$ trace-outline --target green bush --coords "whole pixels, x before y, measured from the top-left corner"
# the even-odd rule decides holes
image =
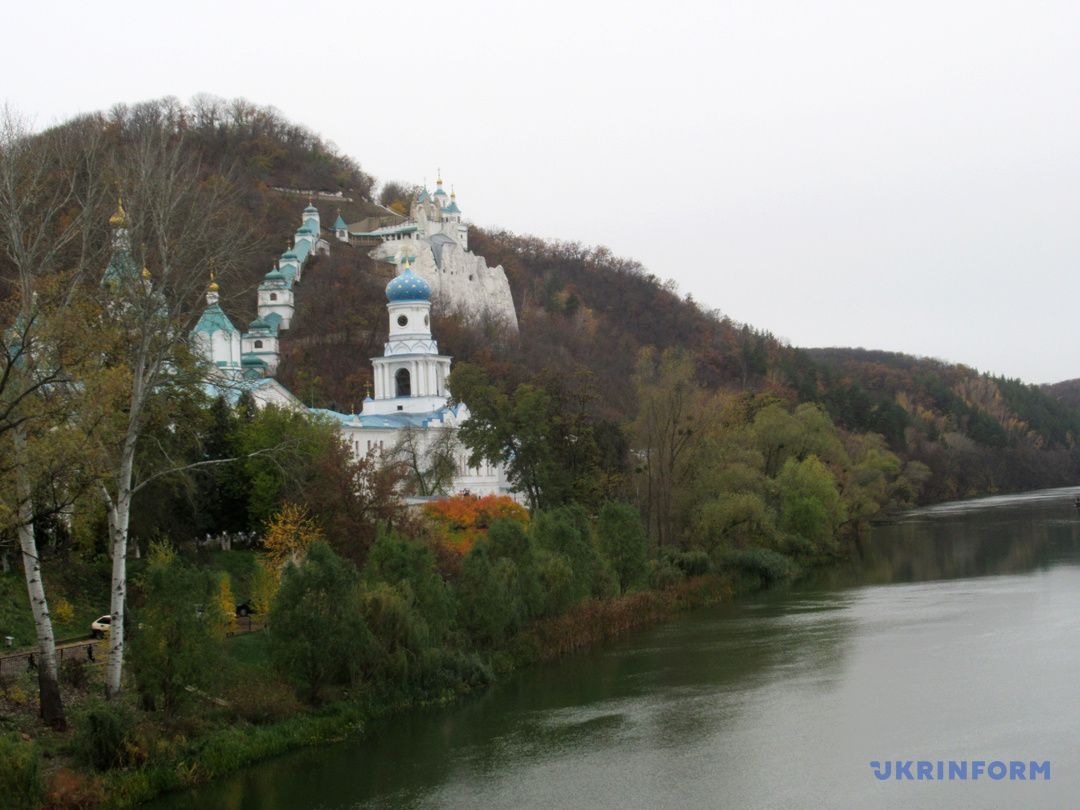
[[[145,706],[161,709],[169,720],[195,704],[195,694],[189,687],[206,690],[212,687],[220,671],[221,640],[229,617],[222,609],[217,582],[209,572],[194,570],[181,563],[171,548],[152,543],[143,585],[147,603],[137,618],[137,629],[129,633],[127,659]]]
[[[538,548],[551,554],[561,556],[568,565],[572,576],[571,583],[570,606],[592,594],[601,561],[598,553],[592,542],[587,520],[582,509],[574,504],[546,512],[537,512],[530,526],[530,532]]]
[[[397,588],[400,592],[410,594],[410,600],[425,621],[434,644],[451,628],[454,612],[454,602],[453,595],[439,573],[431,547],[425,543],[411,540],[394,532],[385,533],[381,532],[371,550],[363,572],[363,579],[369,587],[383,582]]]
[[[467,654],[463,652],[432,649],[425,658],[421,686],[426,691],[437,693],[451,691],[467,691],[489,685],[494,681],[494,675],[490,667],[476,654]]]
[[[287,563],[282,574],[280,589],[271,609],[269,620],[271,628],[270,651],[274,667],[306,692],[308,701],[314,704],[320,703],[324,686],[352,683],[372,653],[374,639],[364,620],[358,588],[361,579],[352,563],[338,557],[324,541],[318,541],[310,546],[306,559],[299,567]]]
[[[403,580],[400,585],[406,592],[383,582],[366,588],[360,594],[360,609],[364,619],[373,636],[370,653],[363,662],[363,675],[381,682],[394,681],[403,684],[409,682],[418,669],[418,662],[426,649],[431,647],[431,636],[426,622],[414,603],[409,583]]]
[[[485,543],[477,543],[462,561],[461,574],[457,586],[459,624],[477,646],[491,646],[502,642],[513,628],[515,615],[519,612],[513,602],[506,580],[492,562]],[[505,559],[497,561],[509,567],[514,565],[512,561]]]
[[[710,558],[706,552],[699,550],[695,550],[681,553],[675,558],[674,563],[686,576],[700,576],[710,573],[712,567]]]
[[[76,758],[85,764],[99,771],[105,771],[125,765],[125,743],[134,726],[134,719],[128,710],[114,705],[100,705],[87,710],[75,724],[75,733],[73,744]]]
[[[649,562],[648,585],[650,589],[659,591],[664,590],[672,586],[683,578],[683,572],[668,559],[661,561],[653,560]]]
[[[44,792],[44,783],[40,752],[33,743],[23,741],[15,733],[0,737],[0,810],[21,810],[21,808],[38,808],[41,804]]]
[[[508,581],[511,597],[520,613],[517,619],[521,622],[541,614],[544,608],[545,594],[539,576],[536,550],[531,537],[527,535],[523,526],[515,520],[505,518],[492,523],[485,541],[492,559],[513,563],[512,569],[504,565],[501,569]]]
[[[543,615],[551,616],[563,613],[580,599],[575,590],[574,573],[568,561],[560,554],[542,551],[539,557],[537,570],[544,597]]]
[[[793,576],[796,570],[792,561],[778,552],[758,547],[752,547],[738,552],[733,555],[731,562],[735,568],[747,574],[760,578],[763,584],[768,585]]]
[[[593,588],[593,596],[598,599],[610,599],[621,595],[621,588],[619,579],[614,569],[605,562],[599,566]]]
[[[708,554],[701,550],[683,552],[670,548],[665,548],[661,556],[661,563],[673,567],[683,576],[700,576],[710,573],[712,569],[712,562]]]
[[[608,502],[600,511],[596,532],[599,546],[616,578],[616,595],[640,583],[647,572],[646,564],[648,541],[637,509],[628,504],[619,502]]]

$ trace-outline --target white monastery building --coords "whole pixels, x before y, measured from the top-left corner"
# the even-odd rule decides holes
[[[412,203],[409,217],[404,221],[370,231],[348,230],[349,237],[364,241],[377,240],[381,242],[370,252],[373,257],[399,266],[409,263],[415,274],[427,281],[431,286],[434,299],[449,310],[461,310],[471,315],[495,318],[517,331],[518,323],[508,281],[502,266],[488,267],[485,259],[468,251],[468,231],[454,193],[446,195],[440,173],[434,194],[425,187]]]
[[[289,330],[294,313],[293,287],[301,278],[305,259],[316,252],[329,252],[329,243],[322,239],[318,210],[311,204],[303,211],[303,223],[294,236],[294,243],[259,284],[257,317],[242,334],[219,306],[219,286],[211,279],[206,307],[192,333],[192,342],[211,367],[210,389],[234,403],[243,390],[250,390],[258,405],[274,404],[326,416],[335,421],[355,457],[391,452],[408,432],[421,456],[469,417],[465,404],[450,408],[446,384],[452,360],[440,354],[429,323],[434,289],[444,291],[441,301],[494,315],[517,329],[516,314],[503,268],[488,268],[484,259],[465,252],[467,231],[453,198],[444,205],[441,179],[434,197],[425,190],[413,207],[415,230],[380,229],[386,240],[373,252],[392,259],[399,273],[386,287],[390,334],[382,357],[373,358],[374,396],[366,397],[360,414],[344,414],[323,409],[310,409],[273,378],[278,366],[280,333]],[[445,495],[467,493],[479,495],[513,495],[504,469],[499,465],[467,466],[468,451],[453,441],[457,472]],[[332,229],[336,238],[346,242],[351,233],[339,215]],[[415,266],[409,252],[394,246],[409,241],[417,256]]]
[[[431,286],[406,264],[404,272],[389,283],[386,289],[390,327],[383,357],[372,358],[374,370],[374,397],[365,398],[361,414],[349,415],[323,410],[313,410],[335,419],[355,456],[361,457],[376,448],[391,450],[407,429],[414,432],[420,452],[424,453],[434,444],[440,431],[453,431],[470,416],[466,404],[450,407],[446,381],[450,371],[451,358],[440,355],[430,329]],[[510,485],[501,466],[484,463],[480,468],[469,468],[467,450],[458,444],[454,452],[457,469],[449,494],[471,493],[478,496],[511,494]]]

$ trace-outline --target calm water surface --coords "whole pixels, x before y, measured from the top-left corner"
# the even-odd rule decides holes
[[[858,559],[793,588],[771,591],[680,618],[566,661],[531,669],[451,709],[400,718],[364,740],[284,756],[214,785],[156,803],[157,808],[560,808],[663,808],[1070,807],[1080,804],[1080,519],[1072,490],[1057,490],[940,506],[907,513],[894,524],[877,528]],[[871,760],[1050,761],[1050,781],[877,781]]]

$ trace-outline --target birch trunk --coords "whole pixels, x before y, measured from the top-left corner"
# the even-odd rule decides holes
[[[22,553],[24,570],[35,626],[39,652],[37,658],[41,717],[46,724],[58,731],[68,728],[58,683],[55,642],[41,571],[40,560],[34,536],[32,489],[26,467],[26,440],[25,427],[20,425],[13,428],[16,462],[16,482],[18,501],[19,521],[18,534]]]
[[[132,497],[132,480],[135,450],[138,434],[134,426],[125,440],[117,484],[117,494],[115,502],[105,495],[109,521],[112,561],[112,579],[110,609],[110,642],[105,689],[106,699],[112,699],[120,694],[124,655],[126,599],[126,567],[129,525]],[[138,418],[132,417],[132,423],[137,426]]]

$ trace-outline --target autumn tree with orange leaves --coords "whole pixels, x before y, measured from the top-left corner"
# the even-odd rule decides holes
[[[432,525],[438,541],[462,554],[467,554],[479,538],[485,536],[490,525],[501,518],[509,518],[527,527],[530,515],[527,510],[508,496],[489,495],[481,498],[467,495],[458,495],[426,504],[424,510]]]

